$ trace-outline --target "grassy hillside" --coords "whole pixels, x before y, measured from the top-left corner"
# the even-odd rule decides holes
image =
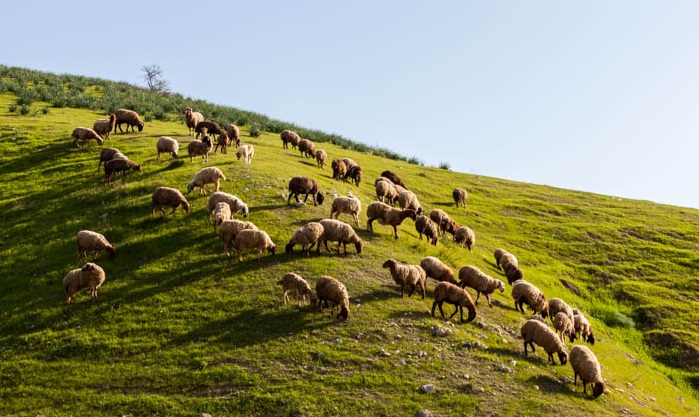
[[[102,112],[33,103],[50,111],[22,116],[7,111],[18,97],[0,93],[0,214],[3,226],[0,255],[0,415],[77,415],[190,416],[204,411],[213,415],[314,416],[347,414],[356,416],[413,415],[425,407],[437,415],[697,415],[697,297],[699,293],[699,211],[456,173],[321,144],[331,157],[350,157],[361,164],[365,178],[359,187],[332,180],[330,169],[321,170],[294,151],[282,149],[278,134],[249,137],[249,126],[242,126],[242,141],[256,145],[253,165],[243,165],[232,153],[212,155],[208,164],[221,168],[228,177],[221,190],[241,196],[252,208],[248,219],[269,233],[280,249],[275,256],[265,255],[260,263],[249,254],[241,264],[227,257],[206,216],[206,196],[190,193],[191,212],[151,217],[150,196],[155,187],[165,185],[184,189],[202,162],[156,160],[154,143],[161,134],[177,138],[186,148],[186,127],[179,121],[150,120],[142,133],[113,135],[108,143],[143,165],[143,171],[103,186],[103,174],[96,171],[100,146],[71,147],[70,131],[77,125],[91,126]],[[525,358],[518,330],[526,317],[514,310],[509,288],[494,295],[494,308],[481,303],[474,324],[449,323],[430,315],[432,281],[426,298],[400,298],[400,292],[381,265],[389,256],[415,264],[424,256],[434,255],[456,268],[472,263],[494,277],[505,279],[495,267],[491,251],[502,246],[517,255],[527,277],[550,297],[561,297],[590,316],[599,342],[592,347],[601,362],[609,393],[593,401],[583,395],[581,386],[573,387],[571,366],[549,365],[541,349]],[[394,241],[390,227],[375,225],[375,233],[365,231],[366,217],[362,212],[360,234],[367,244],[364,254],[285,255],[282,249],[294,229],[306,222],[327,217],[332,198],[320,206],[286,206],[286,187],[291,176],[304,175],[317,179],[327,194],[355,193],[366,207],[374,198],[373,180],[386,168],[400,173],[426,209],[440,208],[477,232],[474,253],[442,240],[437,248],[418,240],[412,221],[407,220]],[[352,313],[347,323],[296,305],[281,305],[278,279],[286,272],[296,271],[312,282],[325,273],[344,281],[350,293]],[[75,257],[75,233],[87,228],[106,235],[117,246],[117,259],[97,258],[108,276],[97,301],[82,293],[73,305],[66,307],[61,281],[66,272],[85,263]],[[467,208],[455,209],[449,195],[456,185],[470,190]],[[448,327],[454,334],[444,338],[432,336],[432,326]],[[434,394],[421,393],[422,384],[434,384]]]

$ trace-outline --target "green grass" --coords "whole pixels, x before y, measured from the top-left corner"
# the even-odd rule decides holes
[[[361,164],[365,177],[360,187],[332,180],[329,167],[323,171],[297,152],[283,149],[278,135],[267,133],[251,139],[248,126],[242,126],[242,141],[256,145],[252,166],[236,160],[234,154],[212,154],[209,164],[220,167],[228,178],[221,190],[240,196],[252,208],[248,219],[269,233],[280,249],[276,256],[264,255],[260,263],[250,254],[241,264],[231,262],[206,219],[206,196],[188,194],[191,212],[151,217],[150,195],[157,185],[185,188],[201,162],[156,160],[155,143],[161,134],[176,138],[187,148],[186,126],[180,122],[150,120],[141,134],[115,134],[105,145],[117,147],[144,168],[106,186],[96,168],[100,146],[71,147],[70,131],[77,125],[91,126],[102,112],[63,107],[24,116],[7,112],[17,96],[0,93],[0,215],[2,226],[0,257],[0,415],[44,416],[192,416],[205,411],[213,415],[318,416],[346,414],[355,416],[410,415],[425,407],[438,415],[696,415],[698,409],[697,298],[699,291],[699,211],[470,175],[391,160],[322,143],[331,158],[348,156]],[[381,265],[389,256],[413,263],[430,254],[457,268],[472,263],[494,277],[505,279],[495,267],[491,251],[500,246],[518,255],[526,276],[550,297],[559,297],[588,313],[599,341],[592,347],[601,362],[610,393],[592,401],[582,395],[582,388],[573,386],[571,366],[548,365],[542,351],[525,358],[518,330],[525,317],[515,311],[509,292],[495,294],[493,309],[482,303],[475,323],[451,325],[429,315],[431,299],[404,298]],[[331,198],[320,206],[286,206],[287,181],[298,174],[316,178],[327,194],[352,192],[362,199],[364,209],[374,199],[373,180],[386,168],[400,174],[427,210],[439,208],[475,230],[477,239],[473,254],[445,240],[435,248],[418,239],[411,220],[400,227],[397,242],[389,227],[376,225],[374,234],[365,230],[365,214],[358,232],[367,244],[364,254],[305,256],[281,253],[293,230],[307,221],[328,217]],[[275,283],[285,272],[296,271],[313,283],[320,275],[333,275],[347,284],[353,306],[349,322],[339,322],[325,314],[280,303],[281,288]],[[99,231],[117,246],[117,259],[97,258],[108,277],[96,302],[83,293],[67,307],[61,283],[66,272],[85,263],[75,256],[75,234],[84,228]],[[458,185],[470,191],[466,208],[455,209],[450,191]],[[448,338],[433,337],[431,326],[447,326],[455,332]],[[514,374],[503,373],[497,366],[515,360]],[[437,388],[434,394],[421,394],[419,387],[430,382]],[[488,349],[467,349],[466,341],[479,341]],[[561,279],[577,286],[579,297],[564,287]],[[34,101],[35,108],[51,105]]]

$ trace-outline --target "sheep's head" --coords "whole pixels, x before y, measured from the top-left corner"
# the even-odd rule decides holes
[[[591,384],[593,393],[593,398],[596,398],[603,394],[605,390],[605,386],[604,382],[596,382],[598,383],[593,383]]]
[[[292,253],[294,245],[294,243],[289,242],[285,247],[285,253],[289,254]]]
[[[416,220],[417,216],[415,210],[411,209],[406,209],[401,212],[402,215],[400,216],[403,218],[410,217],[413,221]]]
[[[195,187],[194,182],[190,182],[187,186],[187,193],[189,193],[193,191],[194,187]]]
[[[360,242],[355,243],[355,248],[358,254],[362,253],[364,246],[363,242],[359,241]]]
[[[181,204],[185,212],[188,213],[190,208],[190,205],[186,200],[181,203]]]
[[[438,244],[438,240],[437,236],[434,236],[432,239],[431,244],[435,246],[439,245]]]
[[[190,115],[192,113],[192,109],[189,107],[188,107],[184,109],[183,113],[186,115]]]
[[[142,131],[144,127],[144,123],[143,122],[139,122],[137,125],[139,132],[143,132]]]
[[[324,200],[324,196],[322,192],[318,191],[320,192],[316,193],[316,200],[317,204],[322,204]]]
[[[500,280],[498,280],[498,289],[502,292],[504,292],[505,288],[504,282]]]
[[[276,253],[276,245],[273,244],[267,248],[268,252],[273,255],[277,254]]]
[[[567,363],[568,355],[568,353],[564,351],[560,351],[559,353],[558,351],[558,357],[561,364],[564,365]]]
[[[249,214],[249,209],[247,205],[245,204],[243,204],[239,212],[243,212],[242,213],[245,218],[247,218]]]
[[[394,268],[397,263],[394,259],[390,258],[387,260],[386,260],[382,266],[384,268]]]
[[[590,334],[587,336],[586,341],[592,345],[594,345],[595,341],[595,338],[593,333],[591,331]]]
[[[342,306],[338,315],[338,318],[342,320],[347,320],[349,315],[349,311],[347,307],[343,306]]]
[[[89,262],[85,264],[84,264],[82,268],[81,269],[82,272],[87,272],[94,271],[96,265],[93,263]]]
[[[116,249],[112,246],[110,246],[106,248],[106,252],[107,252],[110,259],[114,259],[116,255],[115,250]]]

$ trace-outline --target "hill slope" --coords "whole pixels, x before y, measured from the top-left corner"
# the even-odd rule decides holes
[[[184,189],[201,162],[156,160],[154,143],[161,134],[188,141],[183,123],[150,120],[141,134],[114,135],[106,145],[116,147],[143,166],[143,173],[128,173],[126,181],[103,185],[103,174],[96,173],[98,145],[72,149],[69,136],[74,126],[89,125],[103,114],[83,109],[51,108],[47,115],[20,116],[7,110],[17,97],[0,94],[0,214],[3,223],[0,334],[0,415],[191,415],[202,411],[216,415],[411,415],[425,407],[440,415],[578,415],[695,415],[697,375],[696,312],[699,260],[699,211],[468,175],[412,165],[322,143],[330,157],[349,157],[361,163],[365,178],[359,187],[332,180],[329,168],[323,171],[294,151],[283,149],[276,133],[252,138],[243,126],[243,142],[255,144],[253,165],[244,165],[231,154],[213,154],[208,165],[221,167],[229,179],[221,188],[242,197],[252,208],[249,219],[269,233],[280,249],[277,255],[231,263],[206,219],[206,196],[188,194],[193,209],[163,218],[150,214],[150,195],[156,186],[166,185]],[[592,347],[602,363],[609,393],[593,401],[572,384],[571,366],[550,365],[541,351],[524,357],[518,329],[526,317],[514,310],[509,292],[495,294],[493,309],[482,303],[474,324],[447,323],[430,315],[432,281],[426,299],[404,298],[381,265],[389,256],[416,264],[425,255],[434,255],[456,268],[471,263],[495,277],[505,279],[494,265],[492,250],[503,246],[518,256],[528,278],[550,297],[561,297],[590,316],[599,341]],[[477,233],[473,254],[444,239],[436,248],[418,239],[411,220],[399,228],[399,241],[393,239],[390,227],[375,225],[375,233],[365,231],[366,215],[358,231],[367,244],[363,254],[311,256],[279,253],[295,228],[308,221],[328,217],[331,199],[321,206],[286,206],[287,181],[298,174],[316,178],[327,194],[352,192],[362,199],[364,209],[374,198],[373,181],[385,168],[400,173],[426,209],[440,208]],[[117,247],[117,259],[98,258],[108,277],[97,302],[82,294],[72,306],[65,306],[61,280],[67,271],[85,262],[75,258],[74,235],[84,228],[104,233]],[[310,310],[280,303],[281,288],[275,282],[288,271],[299,272],[313,284],[320,275],[333,275],[347,284],[353,313],[347,323]],[[468,207],[456,210],[449,196],[455,185],[469,189]],[[433,336],[432,326],[448,327],[454,334],[444,338]],[[419,392],[423,383],[436,386],[433,395]]]

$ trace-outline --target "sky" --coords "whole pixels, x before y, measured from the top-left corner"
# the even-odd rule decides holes
[[[123,1],[115,2],[22,0],[4,5],[0,28],[0,64],[63,74],[74,74],[144,85],[142,66],[158,65],[173,91],[192,98],[251,111],[308,128],[339,134],[354,141],[390,149],[434,167],[446,163],[454,171],[699,209],[699,31],[699,1],[588,0],[583,2],[541,1],[297,1]]]

